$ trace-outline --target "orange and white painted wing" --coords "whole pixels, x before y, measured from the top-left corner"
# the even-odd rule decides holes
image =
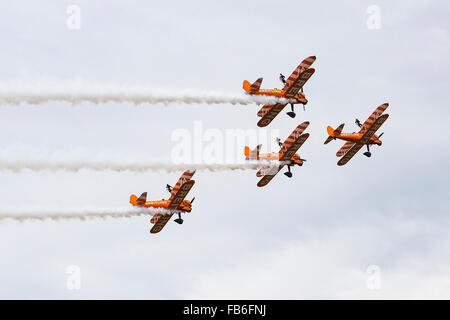
[[[280,153],[284,154],[296,141],[306,128],[308,127],[309,123],[307,120],[296,127],[292,133],[290,135],[283,143],[280,149],[279,153]]]
[[[196,182],[193,180],[189,180],[185,182],[184,182],[178,190],[176,194],[171,197],[171,201],[169,205],[168,204],[168,209],[178,209],[179,206],[186,196],[194,184]]]
[[[298,75],[302,73],[304,71],[309,68],[316,59],[316,57],[314,56],[310,56],[302,61],[300,64],[293,72],[286,81],[286,83],[283,89],[283,90],[287,90],[293,83],[298,77]]]
[[[196,181],[192,180],[188,180],[181,185],[176,193],[171,197],[171,201],[168,207],[169,210],[176,210],[184,199]],[[174,213],[171,212],[166,214],[156,214],[152,217],[151,222],[155,224],[150,231],[150,233],[157,233],[161,231],[170,219]]]
[[[170,219],[172,217],[173,213],[168,213],[166,214],[155,214],[152,219],[151,221],[154,220],[155,216],[158,216],[153,223],[155,223],[155,225],[151,228],[150,233],[157,233],[161,231]]]
[[[359,132],[360,133],[365,133],[369,127],[371,127],[374,123],[383,113],[389,105],[388,103],[384,103],[375,109],[375,110],[364,123],[361,128]]]
[[[173,188],[171,192],[171,196],[168,200],[172,200],[174,196],[178,191],[182,184],[183,184],[189,180],[191,179],[195,172],[195,169],[189,169],[191,170],[186,170],[181,176]]]
[[[257,124],[260,127],[264,127],[268,125],[282,110],[286,105],[287,104],[276,103],[278,104],[270,105],[265,105],[259,110],[258,115],[258,116],[262,117]]]
[[[284,97],[285,98],[293,98],[315,72],[315,69],[311,68],[302,72],[298,77],[289,87],[286,91]]]
[[[363,145],[362,143],[355,143],[345,154],[338,162],[337,164],[340,166],[344,165],[360,150]]]
[[[163,214],[159,213],[157,213],[153,215],[150,221],[153,224],[155,224],[160,218]]]
[[[389,116],[389,114],[385,114],[381,116],[367,129],[367,130],[361,138],[359,143],[366,144],[369,140],[379,128],[387,119]]]
[[[281,156],[280,161],[286,161],[290,159],[294,156],[297,151],[307,139],[309,137],[309,133],[305,133],[305,134],[300,135],[292,144],[282,155],[282,158]]]
[[[348,141],[337,151],[336,156],[339,157],[343,156],[355,143],[350,141]]]
[[[281,169],[284,166],[282,165],[275,164],[271,166],[266,166],[260,169],[256,174],[258,177],[263,176],[262,178],[257,184],[258,187],[262,187],[268,184],[273,178]]]

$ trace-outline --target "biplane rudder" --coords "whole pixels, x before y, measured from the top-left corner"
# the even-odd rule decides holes
[[[133,193],[130,197],[130,203],[135,206],[141,206],[145,204],[146,202],[147,196],[147,192],[145,192],[141,194],[139,198],[135,195]]]
[[[245,146],[244,151],[244,155],[245,153],[246,160],[251,160],[249,159],[256,160],[254,159],[259,160],[259,156],[260,150],[262,145],[258,145],[254,150],[252,150],[247,146]]]
[[[243,84],[243,88],[246,92],[250,93],[250,87],[251,85],[249,81],[245,80],[244,80]]]
[[[130,203],[133,205],[137,205],[136,200],[137,202],[137,198],[138,199],[136,195],[132,194],[130,197]]]
[[[246,80],[244,80],[243,85],[243,89],[248,93],[257,93],[259,90],[261,86],[263,78],[259,78],[252,84],[250,84],[250,82]]]

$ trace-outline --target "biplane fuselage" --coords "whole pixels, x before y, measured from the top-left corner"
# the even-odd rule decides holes
[[[333,134],[332,137],[335,138],[356,143],[360,141],[364,134],[362,133],[342,133],[338,134]],[[379,139],[377,135],[373,135],[366,144],[375,144],[381,146],[383,141],[379,140]]]
[[[185,200],[186,195],[187,195],[192,187],[195,183],[195,181],[191,179],[195,172],[195,169],[190,169],[185,171],[178,180],[174,187],[167,185],[166,189],[170,192],[171,196],[168,200],[162,199],[164,200],[147,201],[147,192],[143,192],[139,197],[133,194],[130,197],[130,203],[134,206],[145,208],[165,209],[169,211],[165,213],[155,213],[150,220],[150,222],[155,225],[150,229],[150,233],[156,233],[160,232],[171,218],[173,214],[178,214],[178,219],[173,220],[179,224],[183,224],[183,219],[181,218],[181,214],[191,212],[192,208],[192,202],[194,201],[195,197],[191,200]]]
[[[149,208],[157,208],[168,209],[169,211],[169,206],[171,202],[170,200],[156,200],[152,201],[147,201],[143,204],[139,206]],[[192,206],[189,200],[183,200],[179,206],[176,211],[189,212],[191,212],[192,208]],[[132,205],[137,205],[136,200],[137,200],[137,196],[136,199],[131,199],[130,201]]]
[[[255,92],[247,92],[248,94],[255,95],[272,96],[280,98],[284,98],[285,96],[286,91],[285,90],[277,89],[259,89],[259,91]],[[291,98],[289,99],[297,100],[297,104],[298,103],[306,104],[308,101],[305,96],[304,92],[299,92],[296,94]]]
[[[282,160],[283,154],[281,153],[259,153],[258,161],[259,160],[278,161]],[[289,163],[285,165],[291,166],[298,165],[303,165],[303,162],[298,154],[293,155],[290,159],[283,161],[289,162]],[[249,159],[251,158],[246,155],[246,160],[251,160]]]

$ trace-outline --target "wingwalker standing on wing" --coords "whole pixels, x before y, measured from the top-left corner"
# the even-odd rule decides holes
[[[302,166],[306,160],[301,158],[296,152],[299,149],[309,136],[309,133],[302,133],[310,123],[306,121],[299,125],[291,134],[283,144],[278,137],[277,141],[281,147],[279,153],[260,153],[261,145],[258,145],[255,150],[250,150],[249,146],[245,146],[244,151],[247,160],[257,160],[280,161],[276,164],[264,166],[256,173],[257,177],[263,177],[257,184],[258,187],[262,187],[268,184],[279,171],[287,164],[288,171],[284,173],[287,177],[292,178],[291,167],[297,165]]]
[[[316,56],[310,56],[301,62],[301,63],[287,79],[280,73],[280,79],[284,86],[282,90],[276,89],[260,89],[263,78],[258,79],[252,84],[246,80],[243,83],[243,88],[247,94],[255,95],[272,96],[280,98],[284,98],[290,101],[285,103],[265,104],[258,112],[258,116],[262,118],[258,123],[258,127],[265,127],[279,114],[289,102],[291,106],[291,111],[286,113],[292,118],[295,118],[294,104],[303,104],[303,108],[308,102],[303,91],[303,86],[314,73],[316,69],[309,68],[315,60]]]
[[[342,133],[342,130],[345,124],[342,124],[335,129],[329,126],[328,125],[327,132],[329,136],[324,143],[324,145],[335,139],[339,139],[347,141],[335,155],[342,158],[336,163],[340,166],[344,165],[360,150],[363,145],[367,145],[367,152],[363,152],[365,156],[370,157],[371,155],[369,146],[375,144],[381,147],[382,143],[380,137],[385,133],[382,133],[378,136],[374,134],[390,115],[386,114],[382,115],[385,110],[390,104],[385,103],[376,108],[376,109],[366,121],[361,125],[360,121],[357,118],[355,122],[361,129],[358,133]]]
[[[130,196],[130,202],[133,206],[159,208],[168,210],[171,212],[165,214],[159,213],[155,214],[150,220],[154,225],[150,231],[150,233],[157,233],[162,230],[173,214],[178,213],[178,218],[173,220],[179,224],[183,224],[183,220],[181,217],[181,213],[189,213],[192,209],[192,204],[195,199],[195,197],[190,201],[184,199],[196,181],[191,179],[195,172],[195,168],[184,172],[176,184],[173,188],[169,185],[166,186],[167,190],[171,193],[169,200],[146,201],[147,192],[143,192],[139,198],[134,194]]]

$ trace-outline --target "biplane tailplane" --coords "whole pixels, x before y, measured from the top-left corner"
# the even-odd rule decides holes
[[[249,150],[251,149],[247,146],[246,145],[244,151],[246,159],[254,159],[259,160],[259,156],[260,150],[262,145],[258,145],[254,150]]]
[[[329,136],[324,143],[324,144],[328,144],[330,142],[334,139],[336,135],[338,135],[342,132],[344,125],[345,124],[342,124],[335,129],[334,129],[330,126],[327,127],[327,132]]]
[[[146,201],[147,196],[147,192],[143,192],[139,198],[135,195],[134,194],[130,196],[130,203],[135,206],[137,205],[140,206],[144,205]]]
[[[339,135],[342,131],[344,127],[344,124],[339,125],[334,131],[333,129],[333,133],[332,136],[334,136]],[[329,127],[327,128],[331,128],[331,129],[333,128]]]
[[[144,205],[146,201],[147,197],[147,192],[144,192],[144,194],[143,192],[139,198],[137,198],[136,203],[138,205]]]
[[[329,137],[325,140],[324,144],[327,144],[333,140],[333,137],[331,136],[327,136]]]
[[[243,83],[243,88],[246,92],[250,93],[254,93],[258,92],[261,86],[263,78],[259,78],[252,84],[250,84],[250,82],[246,80]]]

